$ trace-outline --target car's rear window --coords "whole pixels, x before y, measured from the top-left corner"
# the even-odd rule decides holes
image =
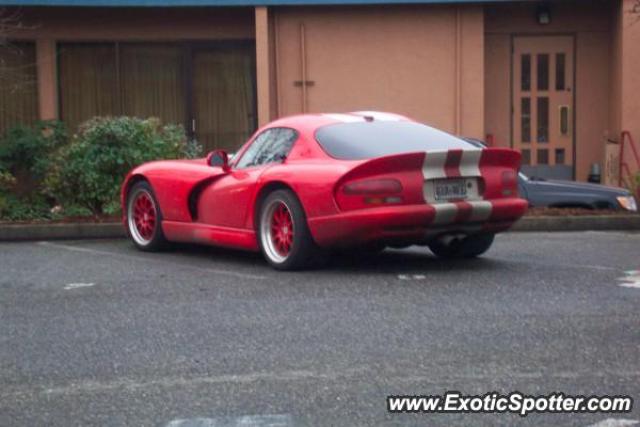
[[[373,121],[373,122],[344,123],[329,125],[319,128],[316,132],[316,139],[327,154],[336,159],[351,160],[366,159],[404,153],[451,149],[468,149],[472,146],[464,141],[445,132],[414,122]]]

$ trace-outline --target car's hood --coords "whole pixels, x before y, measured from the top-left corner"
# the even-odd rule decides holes
[[[624,195],[630,195],[630,192],[626,189],[598,184],[561,180],[532,180],[528,181],[543,187],[553,187],[554,190],[559,191],[569,191],[575,193],[579,192],[582,193],[589,193],[608,194],[613,196]]]

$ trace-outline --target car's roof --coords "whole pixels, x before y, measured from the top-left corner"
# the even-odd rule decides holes
[[[356,111],[358,112],[336,113],[320,113],[295,115],[281,118],[269,123],[268,127],[289,127],[301,130],[306,130],[312,132],[320,127],[333,124],[362,122],[371,121],[413,121],[407,117],[393,113],[374,111]]]

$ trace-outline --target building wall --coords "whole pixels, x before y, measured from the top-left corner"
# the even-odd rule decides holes
[[[451,132],[480,137],[484,134],[483,73],[483,15],[481,6],[465,6],[460,8],[444,6],[363,6],[359,7],[315,7],[279,8],[274,11],[277,83],[277,115],[282,116],[303,112],[378,110],[397,112]],[[306,97],[300,84],[303,79],[312,83],[306,87]]]
[[[513,35],[554,35],[563,34],[574,35],[576,40],[576,80],[575,84],[576,140],[576,179],[586,181],[591,163],[602,163],[605,149],[605,137],[611,133],[610,117],[611,69],[610,63],[611,35],[611,2],[600,0],[583,0],[551,3],[551,23],[543,26],[536,23],[536,4],[485,5],[485,77],[485,132],[493,135],[497,146],[511,146],[511,87],[511,44]]]

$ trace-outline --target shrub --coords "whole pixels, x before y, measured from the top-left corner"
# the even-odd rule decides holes
[[[55,217],[50,210],[50,205],[46,199],[41,195],[37,194],[33,194],[26,196],[17,196],[11,193],[0,194],[0,219],[11,221],[25,221],[51,219]]]
[[[6,192],[10,192],[16,182],[15,178],[11,173],[6,170],[4,170],[0,166],[0,193]]]
[[[32,126],[20,125],[9,129],[0,141],[0,219],[13,220],[27,220],[51,217],[50,204],[42,194],[41,182],[48,168],[52,153],[68,141],[65,126],[60,121],[41,121]]]
[[[36,186],[43,178],[49,167],[49,162],[51,158],[51,154],[68,141],[66,129],[62,122],[56,121],[40,121],[31,127],[23,125],[19,125],[8,130],[0,142],[0,171],[4,171],[16,176],[27,176]]]
[[[181,126],[171,125],[162,126],[158,119],[142,119],[127,117],[97,117],[82,124],[70,143],[59,150],[51,163],[45,182],[46,191],[64,206],[75,205],[87,208],[95,214],[112,213],[118,209],[119,191],[123,178],[130,169],[144,162],[159,159],[194,157],[200,154],[199,146],[195,143],[188,143],[184,130]]]

